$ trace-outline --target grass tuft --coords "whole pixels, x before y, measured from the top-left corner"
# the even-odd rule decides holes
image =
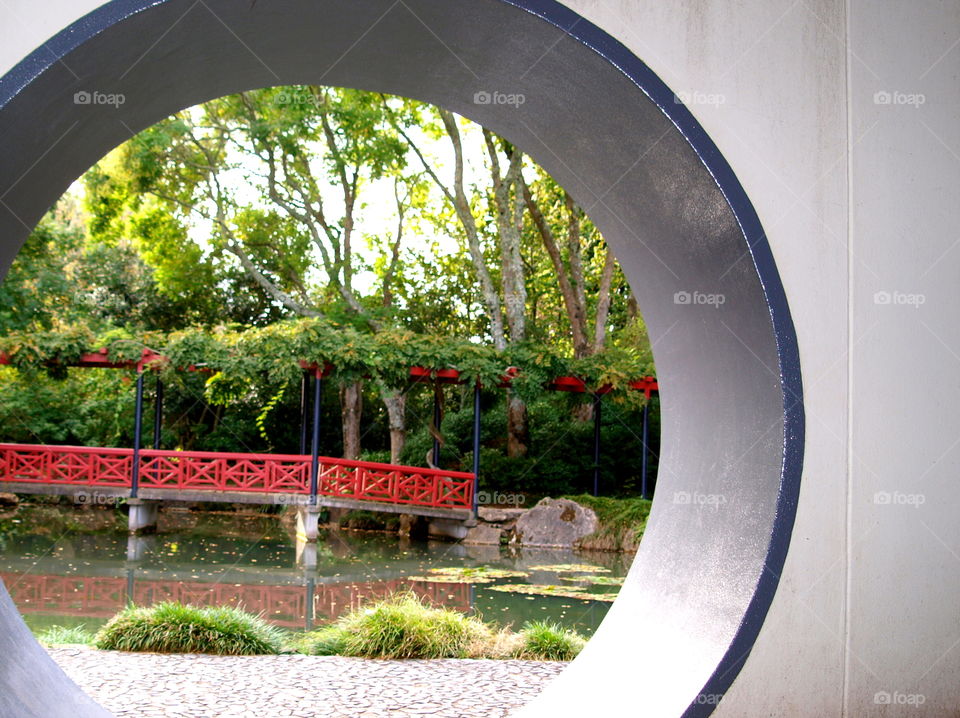
[[[348,614],[331,625],[313,632],[298,641],[294,648],[310,655],[335,655],[387,659],[485,658],[562,661],[571,660],[583,647],[585,639],[576,633],[546,622],[528,623],[518,634],[506,629],[496,629],[477,618],[468,617],[450,609],[436,608],[426,605],[413,593],[400,593]]]
[[[94,634],[81,625],[76,627],[53,626],[43,631],[37,635],[37,640],[42,643],[48,645],[92,645],[94,641]]]
[[[99,649],[141,652],[174,653],[197,653],[223,655],[248,655],[277,654],[281,652],[284,638],[283,632],[269,624],[261,618],[232,607],[197,607],[175,603],[165,602],[146,608],[128,607],[112,618],[96,635],[95,644]]]
[[[339,655],[370,658],[397,659],[415,658],[422,659],[478,657],[493,635],[493,630],[478,619],[465,616],[453,610],[428,606],[412,593],[402,592],[341,617],[336,623],[309,634],[301,642],[301,650],[312,655]]]
[[[293,644],[293,648],[300,653],[319,656],[343,655],[346,648],[347,635],[343,628],[335,624],[311,632],[300,638]]]
[[[556,624],[545,621],[527,622],[519,633],[522,642],[515,651],[513,657],[526,660],[555,661],[568,661],[573,659],[584,647],[586,640],[579,634],[573,631],[567,630]]]

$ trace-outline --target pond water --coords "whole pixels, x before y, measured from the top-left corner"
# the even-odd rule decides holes
[[[98,628],[131,600],[141,606],[168,599],[198,605],[236,605],[290,630],[307,630],[328,622],[367,601],[409,588],[429,601],[517,628],[528,620],[550,620],[591,636],[608,610],[633,555],[523,549],[401,539],[396,536],[371,532],[329,531],[316,546],[316,557],[299,556],[293,527],[272,515],[163,510],[156,535],[134,538],[126,536],[126,517],[119,511],[96,507],[83,509],[48,505],[25,505],[0,517],[0,575],[29,626],[36,632],[54,625]],[[520,574],[496,579],[482,575],[491,568]],[[562,591],[571,596],[533,595],[514,591]]]

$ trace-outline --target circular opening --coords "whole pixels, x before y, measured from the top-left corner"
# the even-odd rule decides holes
[[[44,212],[85,169],[129,136],[182,108],[241,90],[279,84],[321,84],[353,87],[406,96],[446,107],[488,126],[528,152],[586,208],[620,261],[645,313],[663,388],[663,436],[658,490],[647,534],[620,597],[583,655],[526,712],[565,715],[595,707],[598,695],[617,707],[631,702],[656,715],[706,715],[736,676],[763,622],[787,550],[798,493],[803,441],[802,395],[796,342],[783,291],[758,218],[728,165],[690,114],[656,76],[619,43],[569,10],[549,0],[312,2],[264,3],[115,0],[78,22],[0,80],[0,132],[5,160],[0,175],[0,231],[6,237],[4,267]],[[37,648],[5,598],[0,603],[4,650],[42,665]],[[28,696],[37,712],[55,717],[68,710],[57,699],[72,689],[65,685]],[[74,96],[85,91],[124,95],[123,106],[76,103]],[[23,687],[32,677],[12,674],[6,694],[25,701]],[[525,96],[523,105],[487,101],[496,93]]]

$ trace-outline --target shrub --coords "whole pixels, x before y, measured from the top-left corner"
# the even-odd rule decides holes
[[[43,631],[37,635],[37,640],[42,643],[49,645],[92,645],[94,640],[94,634],[81,625],[76,627],[53,626]]]
[[[478,619],[467,617],[453,610],[427,606],[412,593],[401,593],[346,615],[333,625],[313,633],[303,642],[314,655],[329,655],[333,653],[347,656],[390,659],[399,658],[442,658],[479,657],[493,634],[492,630]]]
[[[321,656],[342,655],[346,648],[347,635],[344,629],[338,625],[334,624],[309,633],[297,642],[294,647],[298,652],[310,655]]]
[[[576,657],[587,640],[576,633],[547,622],[527,623],[518,634],[506,629],[496,629],[476,618],[467,617],[454,610],[427,606],[413,593],[401,593],[350,613],[331,625],[308,634],[296,642],[295,650],[311,655],[339,655],[369,658],[395,659],[476,658],[566,661]]]
[[[166,602],[147,608],[129,607],[112,618],[96,635],[95,644],[99,649],[167,653],[199,653],[223,655],[243,655],[276,654],[281,651],[284,634],[261,618],[232,607],[198,607]]]
[[[567,630],[556,624],[545,621],[527,622],[519,633],[521,642],[514,652],[514,657],[527,660],[568,661],[573,659],[584,647],[586,640],[579,634],[573,631]]]

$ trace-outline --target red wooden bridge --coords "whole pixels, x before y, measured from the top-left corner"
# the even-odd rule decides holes
[[[143,449],[135,453],[133,449],[13,444],[0,444],[0,487],[19,493],[39,493],[101,497],[129,497],[133,484],[135,460],[139,499],[223,501],[249,503],[306,505],[310,503],[312,459],[310,455],[247,454]],[[318,457],[316,497],[317,505],[392,511],[462,519],[472,511],[476,476],[470,473]]]

